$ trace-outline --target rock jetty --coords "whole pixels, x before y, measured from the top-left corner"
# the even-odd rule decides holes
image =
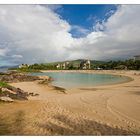
[[[11,72],[3,73],[5,72],[0,72],[0,81],[11,83],[15,82],[19,82],[30,81],[41,80],[41,78],[37,76],[31,76],[25,73],[15,72]]]

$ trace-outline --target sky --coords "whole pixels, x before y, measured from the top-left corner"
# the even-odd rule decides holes
[[[110,12],[115,12],[117,9],[117,5],[92,5],[89,4],[85,5],[64,5],[60,8],[56,9],[56,12],[61,15],[62,19],[64,19],[69,22],[70,25],[73,25],[73,27],[71,31],[69,32],[71,33],[73,37],[83,37],[89,33],[90,32],[94,31],[93,26],[95,26],[97,22],[102,22],[103,20],[107,20],[111,14]],[[85,33],[79,32],[78,30],[81,26],[81,29],[85,30]]]
[[[34,63],[45,63],[49,62],[70,60],[79,59],[106,60],[114,60],[127,59],[131,58],[135,55],[140,55],[140,20],[139,16],[140,10],[140,5],[0,5],[0,66],[11,65],[15,65],[23,63],[33,64]]]

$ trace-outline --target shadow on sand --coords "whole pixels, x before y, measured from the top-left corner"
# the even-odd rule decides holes
[[[16,111],[14,118],[10,118],[10,116],[6,117],[1,117],[0,115],[0,135],[21,135],[23,134],[24,122],[24,117],[25,115],[23,111],[18,111],[17,113]]]
[[[73,135],[82,135],[80,136],[88,135],[92,135],[90,136],[97,135],[140,135],[140,132],[139,134],[135,132],[123,130],[122,128],[115,127],[111,127],[107,125],[91,120],[79,118],[75,119],[69,118],[68,116],[62,115],[54,115],[50,121],[46,120],[46,122],[38,123],[39,124],[32,126],[35,127],[30,130],[32,131],[27,134],[29,135],[66,135],[64,136]],[[11,120],[9,118],[10,116],[7,118],[0,117],[0,135],[26,135],[25,131],[29,131],[28,130],[24,130],[25,126],[29,124],[26,124],[25,121],[25,115],[23,111],[18,111],[15,115]],[[36,132],[33,132],[33,129],[36,129]]]
[[[140,95],[140,91],[131,91],[130,93],[132,94],[139,95]]]
[[[122,129],[123,128],[117,128],[119,127],[114,128],[104,124],[102,124],[92,120],[83,119],[79,119],[79,121],[75,121],[70,119],[66,116],[62,115],[57,115],[52,119],[54,119],[62,125],[59,125],[55,123],[50,122],[46,124],[40,124],[39,127],[45,130],[49,131],[50,135],[82,135],[82,136],[85,135],[140,135],[140,134],[135,133],[131,131],[127,131]]]

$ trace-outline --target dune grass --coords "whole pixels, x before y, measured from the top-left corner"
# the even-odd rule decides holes
[[[0,87],[8,87],[9,85],[7,83],[0,81]]]

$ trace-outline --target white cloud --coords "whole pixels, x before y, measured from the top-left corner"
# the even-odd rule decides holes
[[[69,59],[85,58],[96,59],[101,59],[126,58],[140,53],[140,19],[138,13],[140,13],[140,5],[124,5],[120,6],[116,12],[109,18],[107,22],[98,23],[95,28],[98,30],[89,33],[88,30],[80,28],[76,29],[87,34],[85,37],[79,38],[73,38],[70,32],[74,25],[71,25],[52,10],[53,8],[48,7],[39,5],[0,5],[0,42],[6,42],[5,46],[0,46],[0,61],[4,60],[11,63],[29,63],[42,62],[57,61]],[[106,29],[103,31],[99,31],[103,29]],[[18,59],[16,62],[16,58]]]
[[[83,27],[76,25],[72,25],[71,27],[71,31],[73,31],[75,35],[72,35],[76,37],[79,36],[77,37],[81,36],[85,36],[89,34],[90,32],[91,31]]]
[[[133,55],[140,54],[140,19],[138,13],[140,13],[140,5],[123,5],[119,6],[117,11],[109,18],[107,22],[102,22],[102,24],[97,23],[96,27],[93,28],[97,29],[96,32],[93,32],[87,35],[87,37],[82,39],[82,41],[80,40],[78,41],[82,43],[77,48],[76,46],[72,48],[71,47],[71,51],[76,51],[84,57],[94,59],[114,59],[129,58],[133,56]],[[99,28],[104,27],[105,30],[101,32]]]
[[[0,32],[0,36],[4,36],[3,41],[1,38],[1,41],[9,42],[9,44],[4,49],[8,48],[9,50],[8,56],[13,54],[22,55],[23,57],[22,61],[26,62],[27,63],[31,63],[36,61],[38,62],[42,62],[51,61],[59,59],[63,60],[67,55],[64,48],[69,46],[72,39],[70,34],[68,33],[71,27],[70,26],[65,20],[60,19],[59,15],[55,14],[51,9],[38,5],[1,5],[0,8],[0,28],[4,31]]]
[[[18,58],[19,59],[24,57],[21,55],[15,55],[17,54],[10,56],[13,58]]]
[[[54,11],[59,9],[60,11],[62,9],[62,5],[56,4],[55,5],[53,4],[46,5],[42,4],[41,6],[44,6],[53,10],[54,10]]]
[[[0,48],[0,56],[3,57],[7,55],[5,54],[9,51],[8,50],[7,48]]]

